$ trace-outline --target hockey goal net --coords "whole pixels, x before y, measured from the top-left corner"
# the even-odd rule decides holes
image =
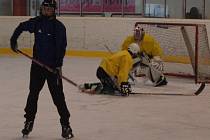
[[[160,43],[161,48],[163,49],[164,53],[163,59],[165,64],[165,68],[164,70],[166,75],[178,76],[185,77],[191,77],[195,79],[195,83],[210,83],[210,51],[207,33],[206,24],[194,24],[172,23],[166,22],[168,23],[150,22],[136,22],[144,28],[145,32],[154,37],[156,41]]]

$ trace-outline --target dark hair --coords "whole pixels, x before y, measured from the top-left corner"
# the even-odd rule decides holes
[[[193,7],[191,8],[189,13],[187,13],[186,18],[193,19],[201,19],[202,17],[200,13],[199,12],[199,11],[197,7]]]
[[[45,0],[42,2],[42,6],[52,7],[56,9],[57,8],[57,4],[55,0]]]

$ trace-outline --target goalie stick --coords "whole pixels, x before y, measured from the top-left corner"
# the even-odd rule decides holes
[[[198,95],[202,92],[205,87],[205,83],[201,83],[201,84],[197,90],[193,93],[158,93],[142,92],[133,92],[129,94],[134,95],[153,95],[157,96],[155,95],[171,96],[196,96]],[[79,90],[84,93],[86,93],[90,95],[94,95],[97,94],[97,93],[93,87],[93,89],[89,88],[91,89],[86,89],[79,86],[78,85]],[[93,86],[99,85],[98,84],[100,83],[95,82],[97,83],[85,83]]]
[[[161,95],[176,96],[196,96],[200,94],[203,90],[205,87],[205,83],[201,83],[201,84],[197,90],[193,93],[185,93],[187,94],[183,93],[152,93],[146,92],[148,93],[144,92],[133,92],[130,94],[135,94],[133,95],[137,94],[142,95]]]
[[[25,56],[30,59],[35,63],[44,68],[50,72],[54,73],[54,74],[58,72],[54,69],[53,69],[46,65],[37,60],[25,53],[18,49],[17,48],[17,52]],[[78,87],[78,84],[66,77],[62,75],[60,75],[62,79],[66,80],[68,82],[73,85],[73,86]]]
[[[143,92],[145,93],[141,92],[133,92],[129,94],[133,94],[136,95],[134,94],[143,95],[162,95],[166,96],[164,95],[171,96],[196,96],[193,94],[188,94],[174,93],[148,93],[150,92],[147,93]]]

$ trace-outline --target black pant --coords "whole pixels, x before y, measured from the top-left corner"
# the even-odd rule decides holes
[[[63,89],[62,79],[59,78],[57,74],[54,74],[39,66],[35,64],[32,64],[31,66],[30,79],[30,88],[29,86],[30,91],[28,96],[27,103],[25,109],[25,113],[24,117],[26,118],[26,121],[32,121],[36,118],[35,117],[37,110],[37,105],[39,94],[44,85],[45,81],[47,80],[48,87],[49,89],[54,103],[57,108],[58,112],[60,116],[60,121],[61,125],[69,125],[69,122],[70,114],[67,107],[65,100]]]
[[[113,91],[118,90],[116,83],[114,82],[110,76],[106,73],[102,67],[98,67],[96,74],[97,77],[101,82],[103,86],[104,91],[105,90],[109,90]]]

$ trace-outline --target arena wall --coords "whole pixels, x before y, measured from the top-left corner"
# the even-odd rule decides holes
[[[163,22],[186,23],[199,23],[206,24],[208,36],[208,40],[210,40],[210,20],[203,20],[181,19],[169,19],[155,18],[157,19],[151,18],[124,18],[102,17],[58,17],[58,19],[62,21],[66,27],[67,33],[67,37],[68,43],[66,56],[74,56],[97,57],[103,57],[108,54],[109,54],[107,48],[104,46],[108,46],[113,52],[119,50],[122,42],[126,36],[132,34],[133,30],[134,23],[139,21],[156,22]],[[0,55],[14,55],[10,49],[9,40],[14,30],[18,25],[20,23],[32,17],[15,16],[10,17],[0,17]],[[33,34],[29,34],[28,32],[24,32],[18,40],[19,49],[20,48],[30,53],[32,48],[34,39]]]

